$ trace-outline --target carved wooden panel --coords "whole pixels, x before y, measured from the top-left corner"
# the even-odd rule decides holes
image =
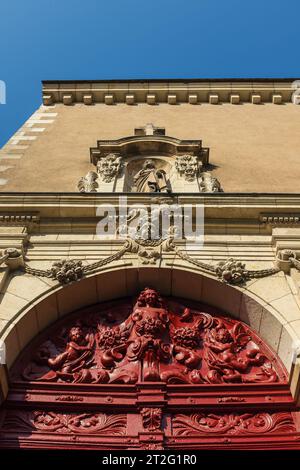
[[[58,383],[133,384],[139,381],[160,381],[168,383],[197,384],[265,383],[285,382],[286,378],[283,367],[279,364],[273,353],[264,345],[251,330],[239,321],[214,315],[188,307],[174,301],[164,301],[155,290],[145,289],[138,298],[134,306],[127,305],[112,307],[99,313],[95,312],[80,317],[69,319],[61,326],[57,327],[49,337],[36,346],[26,358],[24,367],[14,368],[14,376],[24,381],[58,382]]]
[[[259,434],[296,432],[296,428],[291,413],[285,412],[271,414],[267,413],[261,413],[255,414],[251,413],[227,414],[220,415],[214,414],[194,413],[190,415],[176,415],[173,419],[173,431],[175,436],[190,436],[213,435],[252,435]]]
[[[87,434],[108,435],[126,435],[127,415],[107,415],[103,413],[59,413],[52,411],[21,411],[15,412],[9,411],[6,415],[2,428],[5,431],[15,430],[17,428],[23,432],[36,432],[66,434]]]
[[[61,320],[32,342],[12,368],[9,396],[0,414],[0,447],[52,448],[159,449],[229,448],[300,448],[299,414],[290,392],[285,369],[276,355],[248,326],[223,314],[214,308],[189,301],[171,298],[163,298],[153,289],[145,288],[137,298],[125,299],[86,308]]]

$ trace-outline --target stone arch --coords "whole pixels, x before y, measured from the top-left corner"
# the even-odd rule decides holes
[[[255,299],[249,297],[245,290],[223,284],[207,276],[184,269],[154,268],[127,268],[120,266],[63,287],[53,286],[14,320],[18,341],[22,323],[35,339],[13,368],[8,402],[1,411],[1,435],[0,446],[39,448],[92,448],[96,445],[106,449],[116,445],[125,450],[129,442],[135,449],[148,449],[149,442],[155,442],[155,449],[184,448],[188,442],[191,448],[205,448],[211,442],[211,428],[201,416],[215,416],[216,426],[221,426],[213,446],[223,448],[219,436],[224,437],[234,428],[233,447],[243,449],[252,432],[257,435],[251,444],[276,448],[279,439],[284,435],[283,448],[297,448],[298,428],[297,421],[292,412],[297,410],[291,396],[285,373],[276,357],[254,332],[243,327],[237,319],[249,324],[252,330],[260,330],[265,311],[261,310],[259,328],[254,307],[265,308]],[[121,359],[115,358],[113,351],[121,343],[109,343],[108,349],[101,350],[101,335],[114,328],[119,336],[118,324],[126,326],[130,335],[122,345]],[[159,290],[166,299],[166,305],[158,300],[152,311],[148,304],[133,304],[131,298],[147,285]],[[152,337],[148,330],[142,331],[147,318],[160,319],[165,324],[167,336],[162,336],[160,328]],[[167,361],[154,352],[147,356],[148,349],[155,351],[155,338],[162,338]],[[132,353],[139,350],[131,347],[140,336],[146,352],[135,358]],[[217,336],[219,325],[230,337],[225,336],[226,352]],[[40,326],[41,335],[35,335],[28,322],[34,318]],[[72,350],[78,350],[79,357],[64,359],[72,340]],[[81,329],[79,346],[73,338],[73,329]],[[48,349],[52,362],[40,362]],[[106,311],[105,302],[119,298],[118,304],[109,302],[110,313]],[[243,349],[238,338],[242,335],[249,349]],[[228,369],[227,354],[234,362],[233,369]],[[191,330],[202,337],[191,340]],[[109,326],[112,313],[117,325]],[[193,346],[186,346],[186,340],[195,342]],[[60,438],[52,437],[56,428]],[[56,313],[55,318],[51,317],[49,308]],[[39,315],[44,322],[43,329],[38,319]],[[185,309],[189,298],[191,310]],[[123,396],[128,402],[124,411]],[[243,424],[243,416],[248,416],[247,423]],[[64,364],[72,364],[71,370],[67,369]],[[265,396],[272,402],[267,407]],[[233,340],[234,349],[227,349]],[[236,416],[236,420],[230,421],[230,416]]]
[[[7,364],[9,369],[15,359],[33,337],[59,318],[79,308],[104,301],[136,294],[138,290],[148,285],[157,289],[164,295],[172,295],[197,301],[219,308],[227,314],[241,320],[250,326],[278,354],[288,371],[292,370],[292,363],[293,345],[298,339],[296,332],[291,328],[283,312],[272,307],[262,298],[247,289],[225,284],[205,274],[197,272],[186,267],[159,268],[151,267],[133,267],[121,264],[85,278],[78,282],[65,286],[58,285],[51,281],[44,283],[41,279],[22,274],[15,275],[13,279],[21,297],[23,289],[30,292],[31,298],[24,301],[15,307],[8,321],[2,322],[0,337],[6,346]],[[29,289],[34,284],[35,288]],[[8,295],[11,295],[8,287]]]

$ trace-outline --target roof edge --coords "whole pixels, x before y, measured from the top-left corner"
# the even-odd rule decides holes
[[[290,82],[297,80],[300,80],[300,77],[282,77],[254,78],[256,77],[248,78],[234,78],[154,78],[156,79],[150,78],[124,79],[96,79],[88,80],[90,79],[71,80],[67,79],[57,80],[42,80],[42,84],[60,84],[83,83],[143,83],[147,82],[151,83],[170,82],[178,83],[187,82],[198,82],[200,83],[209,81],[214,82],[281,82],[283,83]]]

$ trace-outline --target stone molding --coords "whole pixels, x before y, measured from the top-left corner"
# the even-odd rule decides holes
[[[146,205],[159,202],[181,204],[204,204],[206,217],[227,220],[226,224],[232,220],[247,221],[252,220],[262,225],[261,214],[272,210],[272,216],[282,217],[286,207],[294,207],[295,215],[300,213],[300,195],[282,194],[264,194],[257,196],[249,194],[213,193],[215,194],[201,193],[194,194],[174,193],[166,195],[152,197],[149,202],[149,195],[142,193],[128,193],[126,196],[129,204],[141,203]],[[115,205],[119,204],[119,197],[125,193],[115,193],[87,194],[83,197],[77,192],[72,193],[35,193],[34,195],[21,193],[1,193],[0,197],[1,205],[10,207],[8,214],[22,213],[27,214],[26,208],[39,213],[40,220],[47,217],[59,219],[81,217],[85,219],[96,217],[96,208],[98,203],[103,204],[107,203]]]
[[[107,105],[113,105],[119,103],[125,103],[129,105],[141,103],[152,105],[163,103],[173,106],[180,103],[187,103],[193,105],[200,103],[209,103],[213,105],[226,102],[232,105],[238,105],[243,102],[247,102],[257,105],[267,102],[278,105],[290,101],[294,90],[291,84],[297,79],[273,80],[253,79],[255,80],[172,80],[150,81],[145,80],[129,81],[109,81],[79,82],[63,81],[59,82],[51,81],[43,81],[43,102],[46,107],[58,103],[69,105],[76,103],[82,103],[89,105],[96,103],[103,103]]]
[[[26,226],[39,223],[39,213],[37,212],[32,213],[16,212],[0,212],[0,226],[11,225],[18,225]]]
[[[299,212],[291,213],[262,213],[260,216],[260,222],[265,225],[269,225],[273,227],[280,226],[289,226],[300,225],[300,210]]]

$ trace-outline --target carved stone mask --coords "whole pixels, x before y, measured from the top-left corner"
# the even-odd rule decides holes
[[[184,177],[187,181],[193,181],[196,176],[197,176],[198,170],[198,160],[196,156],[190,155],[181,155],[176,157],[175,165],[177,170],[180,175]]]
[[[109,182],[113,180],[113,178],[117,176],[121,167],[121,157],[115,154],[108,154],[107,156],[100,159],[97,164],[97,170],[99,174],[105,182]]]

